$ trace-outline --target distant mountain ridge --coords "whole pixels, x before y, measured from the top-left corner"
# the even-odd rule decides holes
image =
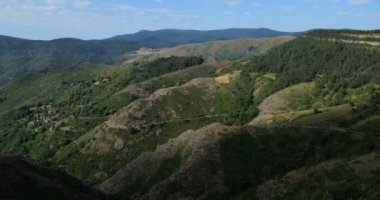
[[[295,39],[295,36],[282,36],[278,37],[274,37],[255,39],[250,38],[246,39],[222,40],[205,42],[203,43],[195,43],[176,46],[172,48],[150,49],[152,48],[142,48],[139,50],[134,52],[130,52],[125,58],[125,63],[136,62],[134,61],[153,60],[161,57],[180,56],[194,56],[201,57],[209,61],[230,61],[235,60],[244,59],[262,54],[266,52],[272,48],[281,44]]]
[[[116,36],[108,39],[111,40],[123,40],[133,42],[144,42],[153,45],[152,47],[158,48],[163,47],[170,47],[184,44],[205,42],[209,41],[224,40],[238,39],[245,38],[264,38],[268,37],[289,36],[296,36],[300,34],[300,32],[285,32],[277,31],[265,28],[255,28],[251,29],[245,28],[230,28],[232,29],[214,30],[203,31],[195,30],[188,30],[166,29],[154,31],[143,30],[133,34],[128,34]]]
[[[24,77],[26,75],[43,72],[49,69],[68,67],[83,64],[104,64],[111,65],[121,63],[124,55],[129,51],[137,49],[144,45],[124,41],[90,40],[87,41],[73,38],[64,38],[47,41],[37,40],[30,40],[4,36],[0,36],[0,83]]]
[[[157,48],[163,48],[172,47],[184,44],[243,38],[262,38],[297,35],[298,33],[281,32],[268,29],[231,29],[204,31],[164,29],[166,30],[150,31],[144,30],[136,33],[117,36],[108,39],[100,40],[84,40],[72,38],[62,38],[51,40],[31,40],[5,36],[0,36],[0,83],[22,78],[27,75],[43,72],[49,69],[62,68],[85,64],[100,64],[113,65],[122,63],[124,58],[132,51],[136,51],[142,47]]]

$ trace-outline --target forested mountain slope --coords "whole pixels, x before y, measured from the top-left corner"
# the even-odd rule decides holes
[[[269,50],[266,54],[243,60],[231,62],[209,62],[197,57],[171,57],[148,61],[134,62],[111,68],[104,66],[82,66],[46,72],[0,86],[1,99],[0,106],[0,151],[24,156],[47,163],[52,167],[64,169],[67,173],[117,199],[330,199],[380,199],[380,194],[377,190],[379,173],[380,128],[380,106],[379,59],[380,47],[364,43],[341,40],[342,35],[350,34],[351,39],[364,37],[375,38],[377,32],[333,31],[318,31],[308,33]]]
[[[184,44],[205,42],[209,41],[224,40],[238,39],[245,38],[263,38],[283,36],[292,36],[299,35],[299,33],[282,32],[264,28],[252,29],[242,29],[234,28],[236,29],[214,30],[207,31],[187,30],[165,29],[164,30],[152,31],[143,30],[134,34],[127,34],[114,37],[110,38],[110,40],[123,40],[133,42],[140,42],[149,43],[151,48],[173,47]]]
[[[47,41],[29,40],[4,36],[0,36],[0,83],[24,77],[26,75],[38,73],[51,69],[66,67],[70,67],[81,64],[100,64],[113,65],[122,63],[124,56],[128,55],[130,51],[134,51],[142,47],[157,48],[163,48],[177,46],[183,44],[220,40],[242,38],[257,38],[293,35],[293,33],[279,32],[266,29],[228,29],[230,30],[207,31],[166,30],[161,30],[153,32],[143,31],[133,34],[115,37],[110,39],[100,40],[84,40],[69,38],[64,38]]]
[[[0,36],[0,83],[15,79],[23,78],[26,75],[44,72],[50,69],[69,67],[81,64],[106,64],[110,65],[122,62],[124,56],[128,51],[135,50],[143,46],[141,44],[123,41],[87,41],[76,39],[60,39],[48,41],[44,41],[28,40],[3,36]]]

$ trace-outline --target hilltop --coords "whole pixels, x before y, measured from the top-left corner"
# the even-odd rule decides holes
[[[246,39],[226,40],[212,41],[204,43],[199,43],[182,45],[171,48],[155,49],[146,48],[142,48],[136,52],[132,52],[128,54],[125,59],[126,62],[132,62],[142,60],[151,60],[157,58],[163,57],[178,56],[196,56],[201,57],[209,61],[222,61],[235,60],[247,58],[265,53],[273,47],[289,41],[296,37],[290,36],[282,36],[280,37],[269,38],[253,39]]]
[[[192,30],[184,30],[168,29],[153,31],[143,30],[139,32],[132,34],[128,34],[116,36],[108,39],[113,40],[123,40],[133,42],[148,42],[152,45],[149,47],[153,48],[172,47],[184,44],[195,43],[200,43],[209,41],[224,40],[240,39],[245,38],[263,38],[283,36],[295,36],[301,34],[297,32],[298,33],[285,32],[277,31],[265,28],[247,29],[231,28],[233,29],[215,30],[204,31]]]

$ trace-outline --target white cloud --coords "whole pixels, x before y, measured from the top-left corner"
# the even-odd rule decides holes
[[[188,22],[196,18],[200,17],[194,13],[186,12],[179,10],[172,10],[164,8],[132,6],[124,3],[118,5],[104,1],[101,3],[96,3],[92,0],[0,0],[0,34],[29,38],[40,39],[51,39],[61,37],[98,38],[131,32],[146,28],[156,29],[163,28],[156,24],[174,18],[184,22]]]
[[[241,0],[227,0],[225,3],[229,6],[237,6],[241,4]]]
[[[137,15],[154,14],[169,14],[173,11],[167,9],[155,8],[147,8],[137,7],[126,5],[110,5],[109,8],[111,11],[118,12],[128,12],[133,15]]]
[[[37,0],[33,1],[29,0],[21,0],[17,1],[13,0],[4,0],[0,1],[0,8],[4,8],[4,7],[12,10],[15,12],[47,12],[63,10],[68,9],[68,5],[66,0]]]
[[[359,5],[371,3],[371,0],[348,0],[348,4],[353,5]]]

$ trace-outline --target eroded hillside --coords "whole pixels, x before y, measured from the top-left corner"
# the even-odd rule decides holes
[[[282,36],[274,38],[252,39],[225,40],[221,41],[213,41],[205,43],[191,44],[183,45],[171,48],[158,49],[142,48],[134,53],[130,53],[126,58],[126,62],[132,62],[141,60],[154,59],[161,57],[180,56],[197,56],[202,57],[207,60],[213,61],[217,61],[236,60],[244,58],[248,58],[251,56],[263,54],[273,47],[289,41],[296,37],[290,36]]]
[[[88,184],[117,199],[314,199],[347,199],[352,197],[366,199],[379,199],[379,193],[374,189],[377,185],[378,174],[380,130],[378,125],[380,108],[379,47],[361,43],[349,43],[337,40],[321,40],[312,35],[318,33],[310,33],[273,48],[263,55],[239,61],[204,63],[203,59],[195,57],[171,57],[148,61],[133,62],[116,68],[85,66],[47,73],[1,86],[1,117],[0,142],[1,152],[14,153],[50,163],[54,167],[59,167]],[[363,33],[348,32],[350,38],[361,38]],[[339,39],[343,35],[332,32],[329,38]],[[9,91],[18,90],[16,96]],[[31,96],[38,91],[40,95]]]

